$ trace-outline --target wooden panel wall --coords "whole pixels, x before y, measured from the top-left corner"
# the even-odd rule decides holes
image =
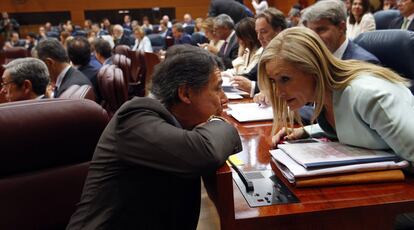
[[[71,13],[72,21],[76,24],[83,25],[84,17],[84,10],[103,9],[118,9],[122,8],[125,9],[142,8],[165,7],[176,7],[176,18],[181,19],[185,12],[190,12],[194,18],[199,17],[206,17],[210,0],[197,0],[193,1],[189,0],[53,0],[55,1],[47,0],[0,0],[0,9],[11,13],[18,12],[34,12],[57,11],[70,11]],[[281,10],[286,14],[294,3],[298,2],[298,0],[268,0],[270,6],[273,6]],[[244,0],[245,4],[252,9],[251,4],[251,0]],[[314,0],[310,0],[307,2],[314,2]]]

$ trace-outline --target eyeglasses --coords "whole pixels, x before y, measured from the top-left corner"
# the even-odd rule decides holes
[[[4,82],[0,83],[0,88],[2,88],[9,84],[14,83],[14,81],[10,81],[8,82]]]

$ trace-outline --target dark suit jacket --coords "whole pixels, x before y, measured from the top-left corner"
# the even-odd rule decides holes
[[[60,86],[57,91],[57,93],[53,96],[56,98],[57,98],[67,89],[71,86],[74,85],[89,85],[93,87],[91,83],[85,75],[78,70],[72,67],[70,67],[68,71],[66,73]]]
[[[87,66],[81,66],[77,69],[81,72],[87,77],[92,84],[95,94],[97,103],[98,102],[100,102],[101,98],[101,96],[98,85],[97,75],[100,69],[101,65],[99,66],[93,66],[90,61]],[[91,60],[92,62],[92,59]]]
[[[239,22],[243,18],[247,17],[245,6],[234,0],[211,0],[209,8],[208,16],[211,17],[215,17],[221,14],[226,14],[230,16],[233,20],[235,24]]]
[[[177,40],[177,39],[174,40],[174,44],[192,44],[192,40],[190,35],[186,33],[183,33],[181,37],[179,37],[181,38]]]
[[[391,21],[389,25],[389,29],[400,29],[403,23],[404,17],[402,16],[398,16],[400,17],[395,18]],[[407,30],[414,31],[414,22],[411,22],[408,28],[407,29]]]
[[[222,46],[218,54],[218,56],[222,58],[224,64],[226,69],[228,69],[233,68],[232,64],[232,60],[236,59],[238,55],[239,44],[238,43],[236,34],[234,33],[232,37],[231,37],[227,46],[226,52],[224,52],[225,48],[225,45]]]
[[[114,40],[114,42],[115,46],[120,45],[126,45],[130,47],[133,45],[134,41],[132,41],[132,39],[124,34],[123,34],[121,38],[116,40]]]
[[[342,57],[342,60],[347,60],[351,59],[360,60],[368,62],[375,64],[380,64],[380,63],[379,59],[369,52],[360,46],[353,42],[349,40],[348,46],[347,47]]]
[[[213,172],[224,163],[230,154],[241,151],[241,141],[236,129],[231,125],[221,121],[212,121],[191,130],[183,130],[171,113],[158,101],[150,98],[135,97],[123,105],[114,116],[104,131],[97,145],[83,190],[80,202],[68,225],[67,230],[86,229],[120,229],[124,230],[135,229],[196,229],[200,206],[200,175]]]

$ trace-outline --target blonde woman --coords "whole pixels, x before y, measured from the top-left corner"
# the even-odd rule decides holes
[[[135,41],[134,45],[132,49],[134,51],[151,52],[152,54],[153,50],[150,39],[146,36],[144,30],[141,28],[143,27],[135,27],[134,30]]]
[[[281,32],[277,37],[273,39],[263,52],[259,66],[259,87],[270,99],[274,113],[274,131],[278,131],[273,138],[273,144],[277,143],[282,139],[297,139],[307,137],[320,131],[327,135],[338,139],[340,143],[371,149],[391,149],[399,156],[410,161],[414,161],[414,119],[414,98],[407,86],[407,81],[392,71],[376,65],[354,60],[341,60],[334,57],[316,33],[309,29],[302,27],[294,27]],[[295,112],[308,103],[314,103],[316,108],[312,118],[319,124],[293,129],[286,128],[289,118],[293,117]]]

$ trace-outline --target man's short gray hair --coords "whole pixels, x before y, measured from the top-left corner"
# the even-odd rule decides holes
[[[186,85],[190,88],[199,89],[207,85],[211,76],[215,69],[219,67],[219,64],[213,55],[207,51],[198,47],[187,45],[176,45],[171,47],[167,50],[167,54],[165,60],[156,66],[153,76],[152,88],[151,90],[152,94],[168,108],[180,102],[178,95],[178,90],[180,86]]]
[[[214,18],[214,26],[219,27],[225,27],[229,29],[234,29],[234,22],[232,18],[229,15],[225,14],[220,14]]]
[[[33,58],[20,58],[14,60],[7,64],[3,66],[9,73],[12,81],[18,86],[22,86],[25,80],[29,80],[32,84],[32,88],[35,94],[40,95],[44,94],[47,86],[49,82],[49,74],[48,69],[45,63],[39,59]]]
[[[346,10],[346,6],[342,1],[338,0],[322,0],[324,1],[319,1],[314,4],[303,10],[302,17],[302,22],[306,27],[306,23],[309,22],[325,19],[329,20],[332,24],[337,25],[343,21],[346,22],[347,15]]]

